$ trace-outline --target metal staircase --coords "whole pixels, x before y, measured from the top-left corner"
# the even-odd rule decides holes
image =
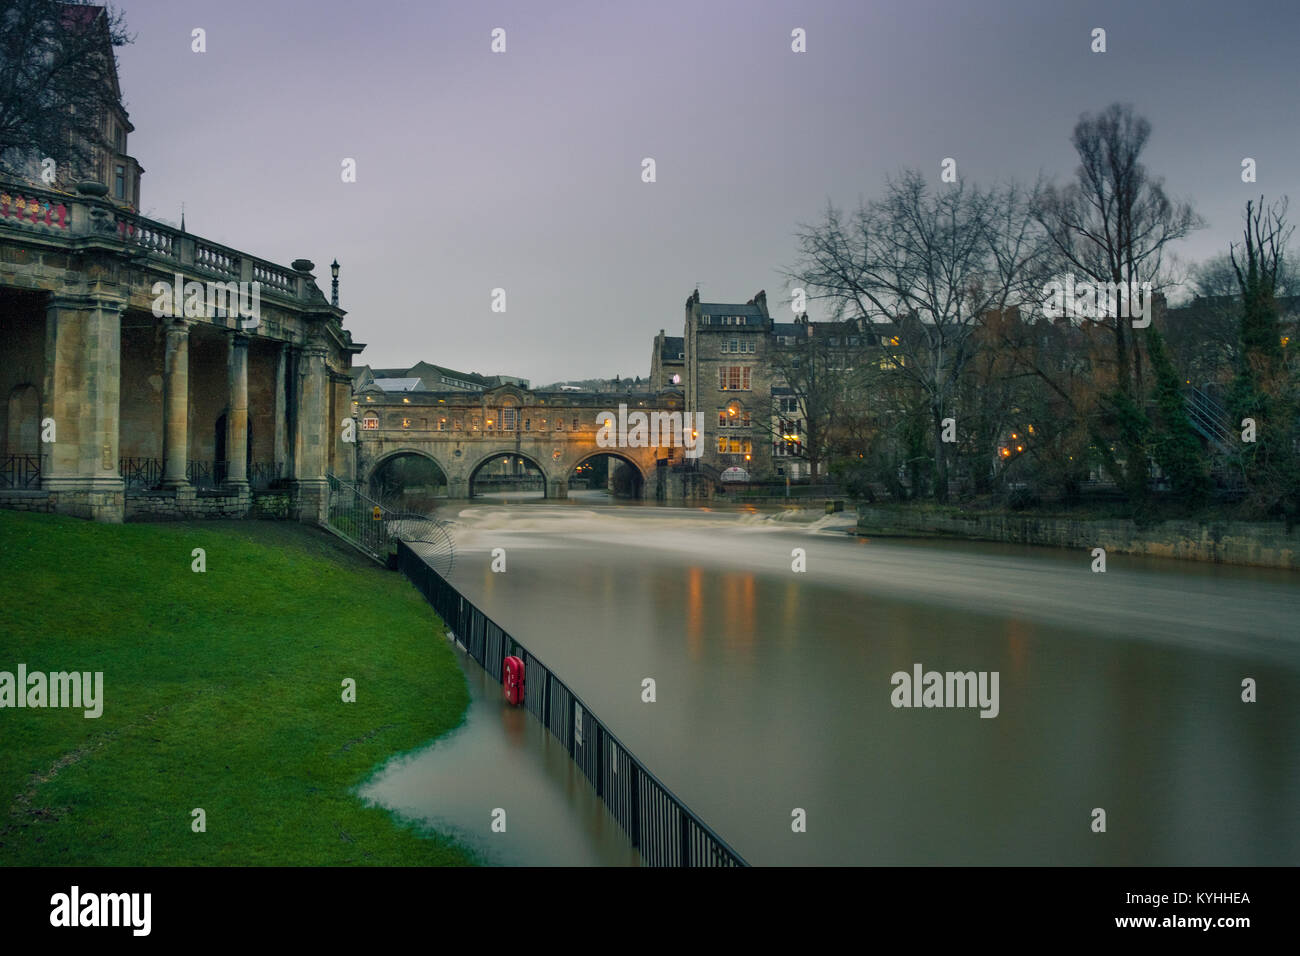
[[[1231,454],[1240,449],[1236,434],[1231,425],[1231,421],[1225,408],[1219,401],[1204,390],[1195,386],[1187,386],[1182,390],[1189,421],[1194,430],[1218,450],[1225,454]]]

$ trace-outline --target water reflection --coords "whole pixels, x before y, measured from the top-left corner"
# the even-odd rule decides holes
[[[753,515],[587,507],[465,508],[458,514],[456,584],[553,668],[660,778],[753,863],[1246,865],[1300,861],[1300,757],[1293,743],[1300,728],[1300,589],[1295,574],[1112,555],[1106,575],[1090,573],[1088,554],[1012,546],[871,540],[817,534],[818,526]],[[889,675],[920,662],[926,670],[1000,672],[1000,714],[983,720],[974,709],[893,708]],[[558,830],[538,852],[560,861],[578,838]],[[1243,704],[1239,684],[1248,675],[1260,683],[1259,703]],[[1095,806],[1107,810],[1108,833],[1095,835],[1089,827]],[[491,573],[491,549],[506,548],[509,572]],[[792,547],[807,550],[807,573],[791,572]],[[791,832],[792,809],[807,810],[807,833]],[[656,679],[657,702],[641,701],[643,678]],[[579,775],[574,800],[592,790]]]
[[[362,798],[453,835],[476,850],[487,862],[505,865],[639,865],[639,856],[563,748],[525,709],[505,704],[499,685],[490,680],[478,664],[457,651],[471,691],[471,706],[462,727],[429,747],[392,761],[359,791]],[[493,812],[505,810],[505,832],[492,832]]]

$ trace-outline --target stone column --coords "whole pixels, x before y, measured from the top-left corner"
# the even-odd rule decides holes
[[[189,324],[186,320],[177,318],[168,325],[166,331],[164,401],[165,428],[164,433],[164,466],[163,487],[168,488],[186,488],[189,484],[187,477],[188,442],[188,346]]]
[[[226,440],[227,456],[226,485],[236,492],[248,489],[247,466],[248,423],[248,359],[249,337],[236,333],[231,337],[228,367],[229,377],[229,410],[227,416],[227,436]]]
[[[56,511],[108,522],[122,522],[125,512],[124,485],[118,469],[120,398],[120,317],[124,302],[116,297],[95,292],[84,295],[53,295],[47,304],[45,402],[42,418],[53,419],[54,441],[45,444],[46,459],[43,465],[42,488],[57,493]]]
[[[328,410],[328,377],[325,346],[314,344],[303,349],[299,358],[293,481],[296,517],[301,521],[315,523],[325,520],[328,500],[328,483],[326,477],[326,443],[329,433]]]
[[[288,347],[287,343],[281,343],[278,352],[275,379],[274,402],[273,406],[274,426],[273,460],[277,467],[283,469],[277,477],[284,477],[288,475],[288,452],[287,445],[288,431],[286,417],[286,371]]]

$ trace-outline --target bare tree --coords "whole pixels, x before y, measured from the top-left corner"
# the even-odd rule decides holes
[[[1239,261],[1237,244],[1231,245],[1229,256],[1242,296],[1242,345],[1247,362],[1261,360],[1280,361],[1282,353],[1277,305],[1279,283],[1285,279],[1284,250],[1294,230],[1286,221],[1288,202],[1286,197],[1266,209],[1261,196],[1259,208],[1249,201],[1246,206],[1243,259]]]
[[[885,198],[861,206],[848,221],[835,209],[828,207],[823,224],[799,232],[802,259],[790,277],[808,287],[814,298],[829,300],[836,317],[860,318],[867,323],[891,323],[890,354],[898,357],[890,371],[920,389],[927,398],[937,498],[947,500],[948,456],[943,435],[952,400],[972,347],[972,334],[986,313],[1004,308],[1015,295],[1028,263],[1039,256],[1028,197],[1015,187],[990,191],[963,184],[946,185],[933,192],[920,172],[908,171],[887,182]]]
[[[1189,204],[1175,202],[1166,195],[1162,182],[1150,176],[1139,158],[1151,133],[1150,123],[1125,105],[1113,104],[1096,115],[1084,114],[1075,126],[1072,141],[1080,160],[1075,181],[1061,188],[1050,186],[1040,190],[1036,211],[1050,241],[1058,269],[1098,283],[1111,283],[1129,290],[1149,282],[1152,295],[1163,288],[1163,260],[1167,244],[1185,237],[1203,224]],[[1113,336],[1114,387],[1109,410],[1126,450],[1125,468],[1110,454],[1107,436],[1099,435],[1098,446],[1106,454],[1108,467],[1122,477],[1132,498],[1145,496],[1148,457],[1142,438],[1143,369],[1139,343],[1126,318],[1117,315],[1097,317]]]
[[[1254,506],[1264,513],[1283,513],[1290,529],[1300,518],[1300,369],[1294,362],[1295,349],[1284,349],[1277,298],[1278,278],[1285,273],[1285,250],[1294,229],[1286,222],[1287,202],[1285,198],[1266,208],[1262,196],[1258,208],[1247,202],[1243,245],[1231,247],[1230,256],[1242,295],[1240,367],[1231,402],[1234,419],[1253,421],[1258,432],[1256,439],[1244,445],[1243,460]]]
[[[92,166],[98,150],[111,149],[103,116],[120,104],[114,49],[129,42],[121,14],[112,8],[93,5],[81,0],[6,0],[0,7],[0,168],[13,174],[22,171],[33,157],[51,157],[78,175]]]

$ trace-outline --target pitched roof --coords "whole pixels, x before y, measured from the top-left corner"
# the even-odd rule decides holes
[[[374,380],[374,384],[384,391],[417,391],[422,390],[422,383],[419,377],[407,377],[393,378],[381,377]]]

